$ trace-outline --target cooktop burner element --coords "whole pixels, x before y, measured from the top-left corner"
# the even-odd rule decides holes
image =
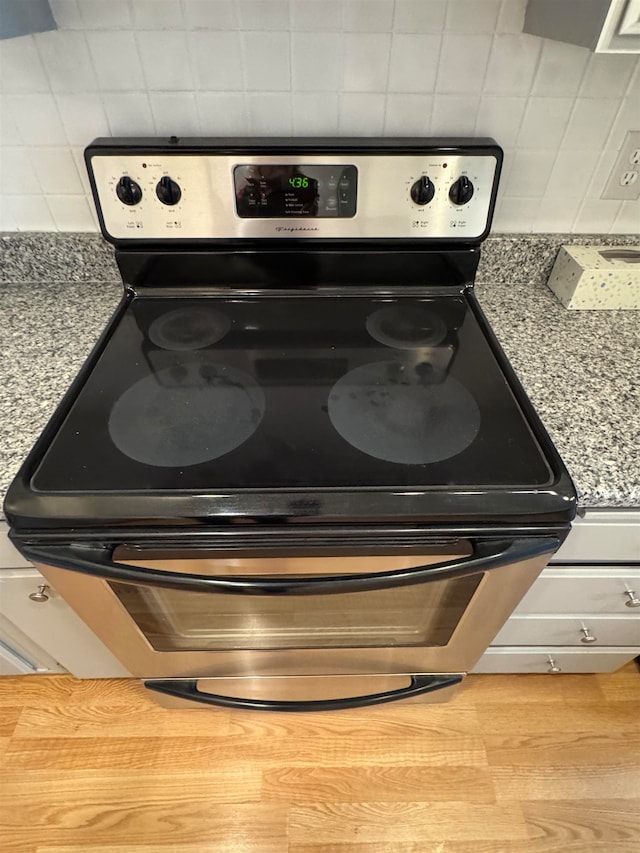
[[[156,318],[151,324],[148,331],[148,337],[155,345],[165,349],[177,351],[184,351],[200,349],[218,342],[226,335],[231,327],[231,320],[220,312],[209,308],[198,308],[189,306],[169,311]]]
[[[450,376],[439,384],[424,384],[417,370],[395,361],[385,361],[360,366],[350,371],[336,383],[329,397],[329,415],[334,426],[343,438],[353,446],[371,456],[390,462],[408,464],[422,464],[438,462],[459,454],[471,444],[479,432],[481,419],[478,406],[473,397],[462,384]]]
[[[159,371],[136,382],[124,392],[114,405],[108,423],[109,435],[119,450],[131,459],[153,466],[166,467],[190,466],[220,457],[240,446],[254,433],[263,417],[265,408],[264,394],[253,378],[237,368],[213,363],[186,362]]]
[[[447,333],[447,327],[444,320],[437,314],[423,307],[394,305],[377,310],[367,318],[366,327],[370,335],[378,342],[391,347],[402,349],[412,349],[417,347],[436,346],[441,343]]]

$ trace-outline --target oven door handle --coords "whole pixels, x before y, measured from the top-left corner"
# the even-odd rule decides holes
[[[28,545],[21,548],[25,557],[35,563],[54,566],[112,581],[186,591],[250,595],[303,595],[336,594],[392,588],[472,575],[555,552],[560,544],[558,537],[542,536],[511,539],[489,540],[476,542],[474,553],[458,560],[418,567],[370,574],[347,574],[340,576],[286,577],[225,577],[165,572],[159,569],[119,564],[112,559],[113,547],[81,544],[57,545]]]
[[[463,675],[412,675],[410,684],[401,689],[339,699],[299,701],[271,701],[227,696],[199,691],[197,679],[155,679],[143,681],[146,688],[179,699],[205,704],[237,709],[284,712],[328,711],[350,709],[397,701],[422,695],[459,684],[462,680]]]

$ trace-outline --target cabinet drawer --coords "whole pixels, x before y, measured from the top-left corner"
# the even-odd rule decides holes
[[[574,520],[572,528],[566,540],[552,559],[550,563],[640,563],[640,510],[588,510],[584,518],[578,517]]]
[[[549,617],[531,616],[512,616],[493,641],[492,646],[576,646],[583,649],[607,646],[637,646],[640,652],[640,619],[630,619],[623,616],[618,617],[576,616]]]
[[[590,569],[553,566],[545,569],[522,600],[516,609],[515,614],[541,614],[566,613],[585,614],[606,614],[626,616],[640,620],[640,606],[629,606],[640,599],[640,567],[625,567]]]
[[[638,655],[640,651],[636,648],[619,648],[614,651],[603,649],[591,649],[585,650],[562,647],[537,648],[529,647],[512,647],[498,648],[490,647],[474,668],[472,673],[551,673],[552,666],[559,669],[561,673],[584,673],[613,672]]]

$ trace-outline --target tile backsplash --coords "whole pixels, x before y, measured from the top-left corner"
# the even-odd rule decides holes
[[[58,30],[0,41],[0,230],[94,231],[97,227],[82,157],[83,147],[96,136],[175,135],[385,135],[492,135],[505,149],[505,164],[494,225],[495,232],[640,233],[640,203],[602,200],[600,196],[626,132],[640,127],[640,56],[594,54],[584,48],[521,34],[526,0],[50,0]]]

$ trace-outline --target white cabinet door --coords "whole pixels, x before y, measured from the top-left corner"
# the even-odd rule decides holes
[[[79,677],[122,677],[130,675],[127,671],[47,582],[35,568],[23,569],[6,569],[0,572],[0,611],[31,640],[73,674]],[[34,594],[40,597],[40,602],[29,597]],[[39,589],[45,587],[39,595]]]
[[[20,555],[8,538],[8,527],[4,521],[0,521],[0,658],[0,674],[20,672],[59,672],[67,670],[79,677],[126,677],[129,673],[48,583],[36,569]]]

